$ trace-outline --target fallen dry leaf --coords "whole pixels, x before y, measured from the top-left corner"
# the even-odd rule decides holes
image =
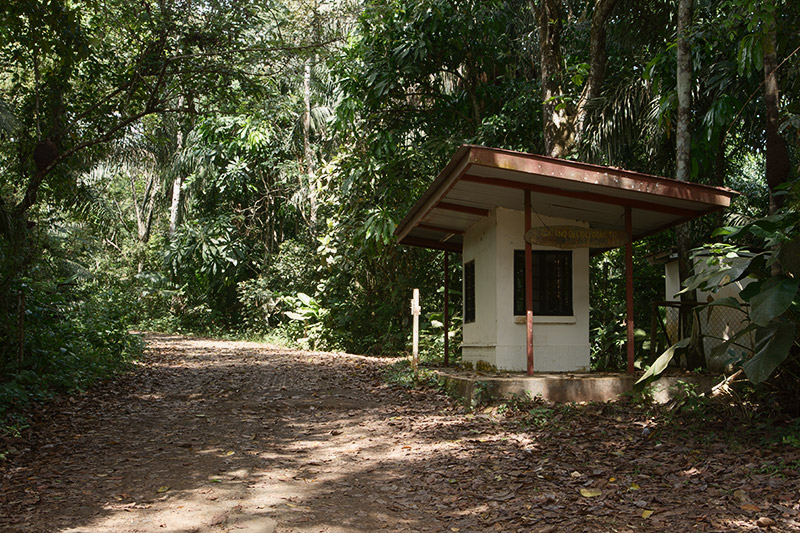
[[[757,525],[762,528],[774,527],[776,524],[775,520],[772,519],[768,517],[760,517],[756,522]]]

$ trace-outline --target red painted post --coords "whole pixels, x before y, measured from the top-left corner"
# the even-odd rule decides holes
[[[444,312],[443,316],[444,332],[444,366],[449,366],[449,284],[449,263],[448,259],[449,255],[447,251],[443,252],[444,257],[443,261],[444,267]]]
[[[532,254],[531,245],[526,239],[525,248],[525,300],[526,304],[527,368],[527,375],[534,375],[533,338],[533,286],[532,263]],[[531,191],[524,191],[525,229],[526,234],[531,228]]]
[[[631,207],[625,207],[625,230],[628,235],[629,239],[625,246],[625,262],[626,284],[626,316],[627,338],[626,349],[627,347],[627,373],[634,373],[634,341],[633,300],[633,273],[632,250],[632,222]]]

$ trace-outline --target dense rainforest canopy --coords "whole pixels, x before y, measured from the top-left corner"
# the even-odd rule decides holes
[[[645,255],[677,245],[684,252],[707,242],[734,258],[746,246],[759,255],[743,264],[717,263],[718,278],[693,281],[712,287],[749,274],[759,281],[749,295],[758,342],[756,353],[737,360],[755,383],[772,376],[780,390],[797,390],[799,382],[796,237],[797,201],[792,186],[800,158],[800,8],[791,0],[361,0],[17,0],[0,6],[0,404],[5,409],[65,389],[79,388],[115,369],[140,349],[129,328],[276,337],[313,347],[376,354],[405,352],[410,334],[407,304],[412,286],[422,289],[423,340],[431,356],[441,356],[442,253],[396,246],[392,233],[396,224],[460,144],[469,143],[541,153],[736,189],[742,193],[729,212],[695,222],[688,231],[662,234],[636,244],[636,324],[650,324],[651,302],[663,299],[662,267],[648,265]],[[624,292],[620,254],[611,251],[592,260],[592,364],[612,370],[622,364]],[[643,368],[652,362],[646,331],[637,336]],[[460,263],[453,259],[451,280],[460,280]],[[448,289],[459,310],[459,282]],[[768,364],[746,368],[759,355]]]

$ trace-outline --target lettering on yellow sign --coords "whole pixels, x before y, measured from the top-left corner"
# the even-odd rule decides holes
[[[589,228],[578,226],[562,226],[537,227],[531,228],[525,235],[525,240],[530,243],[536,245],[554,247],[565,249],[588,248],[614,248],[625,245],[630,240],[626,232],[616,230]]]

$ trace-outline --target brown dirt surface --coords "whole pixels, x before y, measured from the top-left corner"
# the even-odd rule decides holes
[[[340,354],[307,352],[260,344],[149,334],[147,354],[132,372],[79,396],[57,399],[37,414],[27,435],[10,444],[17,450],[0,467],[0,532],[203,532],[542,531],[800,531],[800,450],[788,444],[765,444],[756,433],[744,433],[712,412],[699,425],[656,416],[649,409],[627,402],[564,407],[532,402],[519,411],[480,410],[472,414],[434,390],[411,390],[386,384],[381,377],[387,360]]]

